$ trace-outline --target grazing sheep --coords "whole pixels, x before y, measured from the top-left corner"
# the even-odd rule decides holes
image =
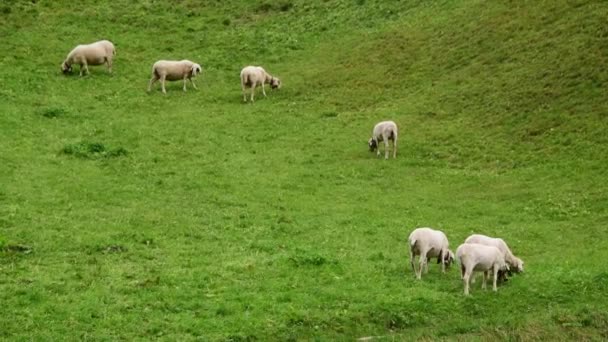
[[[503,254],[497,247],[473,243],[466,243],[459,246],[456,251],[456,256],[461,266],[461,276],[464,283],[464,294],[469,296],[469,281],[473,272],[483,272],[483,278],[482,289],[486,289],[486,282],[490,269],[493,273],[493,290],[497,292],[497,280],[499,271],[509,270],[509,266],[505,261]]]
[[[281,87],[281,83],[280,79],[273,76],[266,72],[262,67],[258,66],[248,66],[243,68],[240,74],[240,76],[244,102],[247,102],[246,95],[246,87],[251,87],[251,102],[254,103],[254,94],[256,86],[261,85],[262,87],[263,94],[266,98],[265,88],[265,84],[270,84],[272,89],[279,88]]]
[[[446,266],[448,266],[453,262],[454,258],[453,252],[449,250],[449,243],[445,234],[442,231],[426,228],[418,228],[411,232],[408,239],[410,250],[410,263],[414,272],[415,272],[417,279],[421,279],[421,274],[423,269],[428,273],[428,262],[431,257],[437,257],[437,264],[442,263],[442,272],[445,273]],[[415,262],[415,256],[419,256],[419,269],[416,271]]]
[[[524,271],[524,263],[519,257],[515,257],[504,240],[500,238],[494,238],[479,234],[473,234],[466,239],[464,243],[476,243],[485,245],[489,246],[493,246],[499,249],[503,254],[504,259],[510,267],[510,271],[519,273]]]
[[[83,69],[88,74],[90,74],[88,67],[88,65],[97,65],[106,64],[110,73],[112,72],[112,61],[116,53],[113,43],[107,40],[103,40],[90,44],[76,46],[67,56],[61,66],[63,73],[66,74],[72,71],[72,64],[80,64],[80,76],[83,76]]]
[[[392,121],[382,121],[375,125],[372,136],[369,140],[368,143],[371,152],[377,149],[377,156],[380,156],[379,143],[379,137],[384,141],[385,149],[385,159],[388,159],[389,153],[389,140],[393,140],[393,158],[396,158],[397,148],[398,133],[398,129],[396,123]]]
[[[166,94],[165,83],[166,80],[172,81],[183,80],[183,91],[187,91],[186,84],[188,79],[196,90],[197,88],[192,79],[194,77],[202,72],[202,67],[198,64],[188,60],[174,61],[160,60],[155,62],[152,69],[152,77],[149,83],[148,92],[151,91],[152,85],[159,80],[161,81],[162,92]]]

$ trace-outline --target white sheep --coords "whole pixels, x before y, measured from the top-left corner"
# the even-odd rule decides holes
[[[265,84],[270,84],[272,89],[279,88],[281,87],[281,83],[280,79],[273,76],[266,72],[262,67],[258,66],[248,66],[243,68],[240,74],[240,76],[244,102],[247,102],[246,95],[246,88],[249,87],[251,88],[251,102],[254,102],[254,97],[255,87],[261,85],[262,87],[263,94],[266,98],[265,88]]]
[[[152,85],[159,80],[161,81],[162,92],[166,94],[165,83],[166,80],[172,81],[183,80],[183,91],[187,91],[186,86],[188,79],[196,90],[197,88],[192,79],[194,77],[202,72],[202,67],[198,64],[188,60],[174,61],[160,60],[155,62],[152,69],[152,77],[149,83],[148,92],[151,91]]]
[[[504,240],[500,238],[495,238],[479,234],[473,234],[466,239],[464,243],[476,243],[485,245],[489,246],[493,246],[499,249],[503,254],[504,259],[510,267],[510,270],[518,273],[524,271],[524,263],[519,257],[515,257]]]
[[[454,260],[454,256],[453,252],[449,250],[449,243],[445,234],[441,231],[425,227],[421,228],[418,228],[411,232],[408,238],[410,254],[410,263],[412,268],[416,275],[417,279],[421,279],[421,275],[424,267],[425,274],[428,270],[428,262],[431,257],[437,257],[437,263],[441,263],[442,267],[442,272],[445,273],[446,267],[450,265]],[[419,256],[419,269],[417,270],[415,266],[415,256]]]
[[[486,289],[486,282],[489,270],[493,272],[493,290],[497,292],[497,280],[499,271],[508,271],[509,267],[505,261],[503,254],[497,247],[473,243],[464,243],[457,248],[456,252],[456,256],[461,266],[461,277],[464,283],[464,294],[469,296],[469,282],[473,272],[483,272],[483,279],[482,288]]]
[[[377,149],[377,156],[380,156],[379,141],[380,137],[384,141],[385,149],[385,159],[388,159],[389,153],[389,140],[393,140],[393,158],[396,158],[397,148],[398,133],[398,129],[396,123],[392,121],[384,121],[377,123],[374,127],[372,135],[368,142],[369,147],[371,152]]]
[[[112,72],[112,61],[116,53],[113,43],[107,40],[103,40],[90,44],[76,46],[67,56],[61,66],[63,73],[68,73],[72,71],[72,64],[80,64],[80,76],[83,76],[83,69],[88,74],[90,74],[88,67],[88,65],[100,65],[105,63],[110,73]]]

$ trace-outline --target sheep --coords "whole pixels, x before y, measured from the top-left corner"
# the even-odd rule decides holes
[[[83,69],[88,74],[90,74],[88,67],[88,65],[97,65],[106,64],[109,72],[112,73],[112,63],[113,57],[117,54],[113,43],[107,40],[103,40],[90,44],[76,46],[67,56],[61,66],[62,71],[64,74],[71,73],[73,64],[80,64],[80,76],[83,76]]]
[[[519,257],[515,257],[504,240],[500,238],[494,238],[479,234],[473,234],[466,239],[464,243],[476,243],[491,246],[497,247],[503,254],[505,260],[510,267],[510,271],[519,273],[524,271],[524,263]]]
[[[381,137],[384,142],[385,148],[385,159],[388,159],[389,155],[389,140],[393,140],[393,158],[396,158],[397,148],[398,133],[398,129],[396,123],[392,121],[383,121],[376,124],[373,130],[372,136],[368,142],[370,152],[377,150],[377,156],[380,157],[379,140]]]
[[[266,98],[265,88],[265,84],[270,84],[272,89],[281,88],[281,83],[280,79],[273,76],[266,72],[262,67],[258,66],[246,66],[241,71],[240,75],[243,97],[244,102],[247,102],[246,93],[246,87],[251,87],[251,102],[254,103],[254,94],[256,86],[261,85],[262,87],[263,94]]]
[[[152,77],[149,83],[148,92],[150,92],[153,84],[160,79],[161,83],[162,91],[166,95],[165,80],[174,81],[179,80],[183,80],[183,92],[187,91],[186,86],[188,79],[196,90],[197,88],[192,79],[194,77],[202,72],[202,67],[198,64],[188,60],[174,61],[160,60],[155,62],[152,69]]]
[[[474,271],[483,272],[483,278],[482,289],[486,289],[486,282],[489,270],[493,271],[493,291],[497,291],[497,280],[499,271],[508,271],[509,267],[505,260],[502,252],[497,247],[474,243],[464,243],[459,246],[456,251],[456,257],[461,266],[461,277],[464,283],[464,294],[469,296],[469,282]]]
[[[421,228],[418,228],[411,232],[408,238],[410,253],[410,263],[412,268],[416,275],[417,279],[421,279],[422,270],[425,269],[425,273],[428,272],[428,262],[431,257],[437,257],[437,264],[442,263],[442,272],[445,273],[446,267],[450,265],[454,259],[454,254],[449,248],[449,243],[445,234],[441,231],[425,227]],[[415,266],[415,256],[419,256],[419,269],[417,270]]]

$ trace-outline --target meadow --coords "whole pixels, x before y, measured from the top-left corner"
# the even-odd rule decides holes
[[[372,336],[377,340],[433,340],[598,341],[608,339],[608,186],[608,2],[583,0],[494,1],[408,0],[126,1],[6,0],[0,4],[0,280],[0,340],[194,340],[219,341],[351,340]],[[493,293],[476,283],[465,297],[457,265],[444,275],[434,263],[419,282],[409,267],[407,237],[410,231],[423,225],[445,231],[454,250],[470,233],[503,237],[527,268]],[[90,76],[62,75],[59,64],[76,44],[109,38],[117,48],[112,75],[102,66],[90,68]],[[158,88],[146,93],[152,65],[158,59],[189,59],[203,65],[203,74],[195,80],[199,89],[182,92],[180,82],[168,83],[166,96]],[[238,74],[244,65],[261,65],[284,82],[280,90],[257,95],[255,104],[243,104]],[[401,127],[397,159],[380,160],[366,148],[374,123],[390,118]]]

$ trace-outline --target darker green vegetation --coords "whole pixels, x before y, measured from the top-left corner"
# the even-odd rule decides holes
[[[111,158],[125,156],[128,154],[127,150],[121,147],[113,149],[107,148],[103,143],[79,142],[81,143],[66,145],[61,151],[61,153],[74,156],[79,158],[86,159]]]

